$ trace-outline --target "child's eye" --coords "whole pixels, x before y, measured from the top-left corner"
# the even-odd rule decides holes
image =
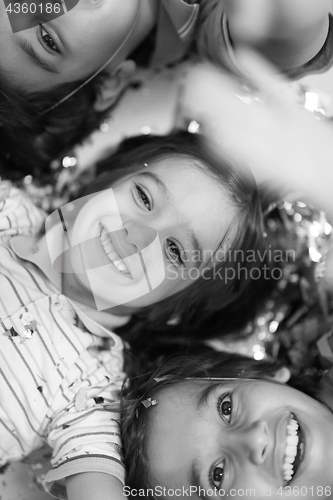
[[[145,206],[150,212],[152,208],[151,206],[151,203],[147,195],[144,191],[140,186],[136,185],[137,196],[139,200],[139,202]]]
[[[46,46],[53,51],[58,52],[59,52],[58,48],[56,44],[52,38],[42,25],[40,25],[41,31],[41,36]]]
[[[219,414],[223,420],[229,423],[231,419],[232,415],[233,406],[231,393],[226,393],[224,394],[218,398],[217,407]]]
[[[167,253],[172,262],[178,262],[176,263],[182,265],[183,263],[181,256],[181,251],[177,245],[176,244],[176,243],[171,240],[167,240],[166,245],[167,243]]]
[[[209,477],[212,488],[215,489],[213,488],[221,489],[223,484],[225,462],[226,461],[222,460],[218,463],[213,465],[210,471]]]

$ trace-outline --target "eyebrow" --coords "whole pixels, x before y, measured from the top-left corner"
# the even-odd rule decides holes
[[[53,64],[49,62],[42,57],[37,53],[32,45],[28,40],[22,38],[18,38],[17,42],[21,48],[33,61],[36,64],[43,69],[51,73],[58,73],[58,71]]]
[[[200,393],[200,395],[197,404],[197,409],[199,412],[206,406],[207,406],[211,393],[215,391],[216,388],[220,385],[221,385],[221,381],[216,383],[211,383],[203,389]]]
[[[203,252],[199,242],[193,230],[188,223],[183,223],[182,226],[185,230],[190,240],[192,246],[194,250],[198,252],[199,256],[199,260],[195,263],[195,267],[200,267],[202,262],[202,258]],[[137,175],[145,177],[153,181],[163,192],[167,196],[171,193],[160,177],[152,172],[148,171],[146,172],[141,172]]]

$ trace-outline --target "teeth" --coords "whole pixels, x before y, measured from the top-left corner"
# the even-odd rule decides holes
[[[283,463],[288,464],[292,464],[295,460],[295,456],[289,455],[287,455],[287,451],[284,459],[286,461]]]
[[[297,446],[299,439],[297,435],[289,435],[291,436],[287,436],[287,445],[293,446]]]
[[[298,423],[292,418],[291,418],[288,424],[288,427],[296,429],[298,429]]]
[[[283,467],[283,479],[288,482],[291,480],[294,474],[294,469],[292,464],[294,463],[297,453],[297,446],[299,441],[298,432],[299,424],[291,417],[288,423],[286,428],[287,432],[286,445]]]
[[[118,271],[123,273],[124,274],[130,274],[128,269],[124,262],[123,262],[118,254],[115,249],[113,245],[110,237],[104,228],[102,228],[100,235],[100,239],[104,250],[107,255]]]
[[[291,457],[295,456],[297,451],[297,447],[295,446],[289,446],[289,445],[286,447],[285,454],[287,457]]]
[[[121,262],[117,263],[115,263],[115,265],[119,271],[123,272],[126,271],[126,266]]]
[[[106,252],[108,254],[113,250],[112,245],[110,243],[106,243],[105,244],[106,240],[104,240],[105,245],[103,245]]]
[[[112,251],[107,251],[107,254],[110,259],[110,261],[111,259],[115,265],[115,262],[113,261],[117,261],[117,258],[119,258],[119,256],[111,250]]]

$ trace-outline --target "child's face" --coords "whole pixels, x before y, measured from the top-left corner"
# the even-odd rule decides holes
[[[36,91],[46,90],[62,83],[69,82],[86,78],[103,65],[106,61],[120,46],[135,21],[140,0],[80,0],[74,8],[60,17],[46,23],[42,15],[40,21],[41,25],[15,33],[13,34],[5,8],[4,0],[0,0],[0,69],[5,70],[15,84],[24,86],[25,90]],[[41,2],[36,1],[37,9]]]
[[[333,415],[327,408],[308,396],[287,386],[264,381],[237,381],[212,384],[206,381],[188,381],[162,391],[157,395],[158,405],[148,409],[150,415],[148,449],[149,473],[149,484],[153,487],[159,486],[172,489],[192,488],[192,497],[199,498],[198,488],[202,487],[201,498],[219,495],[214,489],[221,490],[220,496],[240,498],[244,497],[277,499],[297,496],[306,499],[331,497],[333,485]],[[295,457],[294,473],[289,485],[284,475],[284,468],[291,468],[285,463],[292,462],[286,456]],[[295,432],[290,424],[291,417],[299,423],[299,429]],[[296,432],[303,445],[294,446]],[[172,497],[171,493],[162,496]]]
[[[204,267],[211,266],[210,259],[236,216],[236,212],[223,190],[214,179],[193,164],[190,160],[173,158],[160,160],[118,181],[109,189],[88,197],[88,201],[80,210],[75,220],[71,242],[90,242],[80,246],[80,253],[71,258],[75,273],[73,277],[86,293],[93,293],[98,309],[104,309],[125,303],[131,307],[138,308],[155,303],[183,289],[199,277]],[[82,256],[84,274],[78,263]],[[235,226],[230,230],[230,238],[234,236]]]

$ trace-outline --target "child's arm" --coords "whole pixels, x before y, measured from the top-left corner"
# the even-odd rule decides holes
[[[122,371],[123,358],[122,351],[122,344],[119,337],[110,335],[109,350],[95,339],[96,349],[90,348],[81,352],[79,356],[74,358],[76,362],[64,378],[60,388],[53,399],[49,415],[49,422],[47,440],[53,451],[51,463],[52,467],[43,479],[44,488],[57,498],[66,498],[66,489],[70,499],[81,498],[104,500],[108,490],[109,498],[112,491],[119,497],[124,480],[125,472],[122,460],[120,426],[120,396],[124,378]],[[99,489],[93,489],[92,485],[96,486],[98,479],[103,485],[103,496],[98,497]],[[86,493],[84,498],[80,493],[83,489]],[[85,490],[85,481],[89,483]],[[97,350],[100,345],[103,350]]]
[[[125,496],[123,492],[123,485],[118,479],[111,475],[100,473],[83,473],[71,476],[66,479],[66,484],[68,500],[123,500]]]

